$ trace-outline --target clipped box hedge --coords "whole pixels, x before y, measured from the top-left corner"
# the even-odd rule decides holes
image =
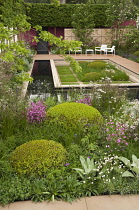
[[[46,171],[51,168],[59,168],[59,167],[64,165],[66,160],[67,153],[65,148],[59,143],[52,140],[32,140],[17,147],[12,153],[10,159],[11,164],[13,167],[16,173],[20,174],[31,175],[35,175],[40,176],[46,174]]]
[[[72,16],[74,13],[74,12],[79,5],[77,4],[61,4],[60,6],[56,7],[50,4],[42,3],[36,3],[30,4],[32,3],[26,3],[26,13],[29,18],[30,18],[29,21],[30,22],[32,26],[39,25],[46,27],[72,27],[72,23],[71,25],[72,20]],[[105,11],[108,6],[103,4],[101,5],[92,4],[90,10],[92,10],[92,20],[94,19],[95,24],[95,28],[100,28],[105,27],[107,19],[105,13]],[[81,6],[86,6],[84,5],[83,5]],[[94,16],[93,14],[94,12]]]

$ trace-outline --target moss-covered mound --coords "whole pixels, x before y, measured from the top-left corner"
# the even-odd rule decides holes
[[[83,126],[87,124],[96,124],[102,122],[102,116],[98,110],[93,107],[90,106],[82,103],[70,102],[66,102],[68,103],[63,103],[55,106],[51,108],[47,111],[47,117],[50,123],[56,124],[60,126],[62,126],[69,129],[75,129],[80,126]]]
[[[64,165],[66,158],[66,151],[62,145],[61,144],[51,140],[34,140],[32,141],[31,141],[21,145],[14,150],[11,156],[10,160],[13,167],[18,174],[34,175],[38,175],[40,176],[44,174],[49,169],[54,167],[55,168]]]

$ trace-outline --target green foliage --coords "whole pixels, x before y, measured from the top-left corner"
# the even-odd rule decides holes
[[[139,159],[134,155],[132,155],[132,163],[129,162],[131,161],[124,157],[119,157],[119,161],[120,159],[125,165],[128,169],[128,170],[123,172],[122,175],[122,177],[134,177],[138,178],[139,176]],[[123,171],[122,169],[121,171]]]
[[[25,30],[28,30],[30,26],[30,25],[26,20],[26,15],[25,17],[26,9],[25,11],[24,1],[22,0],[17,1],[9,0],[2,0],[1,15],[0,19],[2,23],[10,28],[12,28],[13,27],[17,34],[18,33],[20,29],[21,31]]]
[[[92,81],[94,81],[92,82],[97,81],[101,79],[101,74],[96,72],[89,72],[91,73],[86,73],[83,78],[82,81],[86,82],[89,81],[87,82]]]
[[[70,103],[66,102],[68,103],[63,103],[51,108],[47,111],[47,118],[49,119],[50,123],[58,125],[66,129],[70,129],[77,130],[77,128],[82,127],[86,124],[90,123],[91,124],[97,124],[102,122],[102,117],[98,110],[88,105],[79,103],[72,102]]]
[[[121,29],[122,27],[127,28],[129,27],[127,26],[122,26],[123,23],[127,20],[136,20],[138,12],[138,7],[136,6],[135,5],[132,0],[119,0],[121,1],[113,0],[114,1],[109,0],[109,2],[110,6],[107,8],[105,12],[107,17],[107,22],[106,26],[109,27],[110,27],[114,30],[112,30],[112,34],[115,38],[114,43],[113,41],[114,46],[116,44],[117,49],[120,45],[121,44],[122,46],[124,42],[125,44],[125,40],[126,40],[123,32]],[[133,45],[135,45],[130,41],[129,40],[130,45],[131,43],[133,44],[130,48],[129,46],[128,49],[132,48],[133,50]],[[129,39],[127,37],[127,43]],[[130,34],[130,29],[129,32]]]
[[[108,8],[107,6],[106,13],[107,17],[108,25],[112,27],[113,25],[117,27],[118,28],[122,22],[123,23],[125,20],[129,20],[136,19],[137,12],[138,8],[134,5],[132,0],[120,0],[120,2],[116,0],[111,1],[113,2],[109,1],[110,6]],[[116,21],[118,22],[115,22]]]
[[[139,38],[138,40],[139,34],[139,29],[133,27],[129,27],[127,30],[127,34],[126,32],[123,36],[122,42],[124,39],[124,48],[128,53],[130,52],[135,53],[133,52],[138,51],[139,47]],[[138,55],[137,53],[136,57]]]
[[[62,4],[58,7],[52,6],[54,5],[39,3],[41,4],[31,4],[27,3],[26,6],[26,13],[29,18],[29,21],[32,26],[39,25],[49,27],[72,27],[72,21],[74,12],[79,5],[77,4]],[[104,27],[104,26],[106,23],[106,18],[105,11],[107,7],[107,5],[97,5],[91,4],[90,9],[90,14],[92,14],[92,19],[90,16],[90,23],[94,16],[95,16],[94,23],[95,24],[94,26],[95,28],[100,27]],[[86,5],[83,6],[86,7]]]
[[[72,169],[76,170],[77,173],[79,173],[79,175],[83,178],[84,175],[89,175],[91,172],[91,175],[95,176],[97,169],[94,162],[94,159],[91,159],[87,157],[86,161],[81,155],[80,157],[80,161],[83,169],[75,168]]]
[[[18,41],[14,42],[14,37],[16,38],[18,34],[19,34],[30,29],[30,25],[27,21],[27,16],[26,18],[25,12],[24,1],[22,0],[15,1],[11,0],[6,0],[4,1],[2,0],[1,14],[0,19],[1,17],[0,32],[1,30],[0,38],[1,42],[0,43],[0,48],[2,52],[0,56],[1,60],[1,65],[4,70],[5,68],[5,75],[11,78],[13,83],[17,83],[21,84],[24,80],[28,81],[32,79],[28,76],[26,72],[31,69],[30,68],[30,63],[32,62],[32,58],[33,54],[29,48],[25,43],[20,40],[20,36],[18,37]]]
[[[16,172],[20,174],[33,175],[41,175],[45,174],[48,169],[62,166],[65,162],[66,158],[66,151],[64,148],[61,144],[51,140],[35,140],[28,142],[16,148],[11,155],[11,156],[10,160],[12,165]]]
[[[94,20],[93,13],[91,9],[91,4],[89,1],[88,3],[84,5],[82,4],[78,6],[74,12],[72,19],[72,25],[74,29],[73,32],[78,39],[79,40],[83,43],[83,47],[88,47],[92,45],[92,34],[93,30],[95,23],[94,25]]]
[[[67,56],[66,54],[65,59],[67,62],[70,62],[70,67],[71,67],[73,71],[78,72],[82,72],[82,69],[78,62],[70,56]]]
[[[107,65],[108,64],[103,61],[94,61],[90,63],[89,62],[88,67],[90,67],[98,69],[102,69],[106,68]]]
[[[79,81],[89,82],[90,81],[95,81],[99,80],[103,78],[109,77],[111,79],[111,83],[113,81],[129,81],[129,76],[123,71],[119,69],[114,65],[108,62],[106,62],[102,60],[96,60],[92,62],[79,62],[79,63],[82,68],[82,72],[77,72],[76,75]]]
[[[7,80],[4,74],[2,76],[0,73],[1,82],[2,80],[2,84],[0,87],[0,135],[4,138],[11,136],[17,131],[21,129],[23,131],[26,126],[26,118],[25,114],[26,110],[26,102],[25,100],[21,98],[21,91],[15,87],[12,89],[9,85]],[[3,72],[4,71],[0,72],[3,73]],[[7,84],[4,83],[6,83],[7,81]]]
[[[74,129],[70,132],[63,127],[63,131],[58,123],[57,127],[55,123],[49,124],[49,120],[45,123],[41,125],[28,126],[23,130],[17,131],[17,135],[3,139],[0,143],[0,153],[2,158],[0,162],[1,169],[0,170],[0,175],[3,175],[0,179],[0,203],[5,204],[16,201],[26,200],[39,201],[62,200],[70,202],[78,198],[95,195],[114,194],[138,194],[139,192],[138,186],[139,182],[138,176],[124,178],[121,176],[124,171],[132,172],[129,167],[123,165],[122,161],[119,161],[115,155],[110,155],[111,148],[106,147],[106,129],[105,125],[107,121],[104,118],[102,127],[94,124],[87,124],[82,128],[79,124],[79,129],[78,133],[74,133]],[[61,167],[55,167],[47,169],[42,175],[37,174],[35,177],[15,174],[9,165],[9,152],[11,155],[11,150],[25,142],[29,141],[32,139],[52,139],[66,145],[67,155],[65,160]],[[102,88],[94,86],[93,93],[93,106],[98,107],[107,119],[109,114],[113,114],[112,117],[123,124],[121,117],[126,120],[126,125],[132,121],[131,125],[136,126],[137,120],[138,102],[135,109],[131,106],[125,106],[120,109],[122,102],[124,105],[128,102],[122,101],[123,92],[120,93],[121,89],[115,89],[109,85],[103,84]],[[130,157],[130,154],[138,155],[138,141],[133,141],[133,137],[130,129],[131,137],[129,134],[130,141],[128,142],[134,146],[127,148],[127,153],[121,149],[120,153],[121,156]],[[81,90],[76,89],[73,93],[73,89],[71,96],[72,100],[79,99],[80,93]],[[138,159],[134,158],[134,162],[129,164],[135,164],[130,168],[137,167],[138,170]],[[54,99],[53,104],[51,97],[49,108],[59,102]],[[51,154],[55,153],[55,148],[53,145],[49,156],[52,158]],[[120,112],[113,113],[113,109],[117,107]],[[75,105],[68,111],[71,112],[74,107],[78,109]],[[129,113],[133,117],[129,122]],[[114,126],[113,121],[109,121],[111,126]],[[44,155],[44,146],[42,146],[43,151],[42,152]],[[122,172],[121,174],[117,173],[118,171]],[[37,157],[39,156],[40,152],[38,152]],[[121,134],[121,138],[125,135]],[[33,155],[34,148],[31,153]],[[82,94],[85,93],[82,89]],[[133,113],[130,113],[130,108]],[[68,140],[70,143],[66,144]],[[21,159],[21,152],[19,156]],[[45,158],[43,154],[43,161]],[[80,170],[75,170],[72,168],[78,169]],[[116,171],[115,168],[119,168]],[[81,171],[78,173],[75,171]],[[26,151],[24,155],[28,152]],[[82,156],[81,161],[80,156]]]
[[[137,51],[133,54],[136,56],[139,56],[139,51]]]
[[[1,178],[0,181],[1,188],[0,189],[0,195],[1,193],[0,199],[0,203],[3,204],[7,204],[16,201],[22,201],[27,199],[30,198],[31,192],[31,187],[30,180],[26,178],[22,177],[20,177],[12,175],[13,176],[6,176],[5,178]]]
[[[117,69],[113,70],[115,69],[108,69],[101,71],[101,76],[103,77],[107,77],[111,78],[112,81],[129,81],[129,76],[123,71],[121,71]]]
[[[99,110],[99,111],[105,115],[105,111],[108,115],[114,113],[120,109],[121,105],[125,103],[126,99],[126,93],[127,93],[125,89],[119,89],[119,88],[115,86],[111,86],[111,83],[110,79],[106,78],[103,78],[102,80],[102,84],[101,89],[99,85],[97,85],[97,84],[92,87],[93,100],[92,102],[93,106]]]

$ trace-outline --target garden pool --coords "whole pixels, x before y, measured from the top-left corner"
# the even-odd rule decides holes
[[[65,99],[64,100],[68,99],[69,96],[73,88],[72,87],[68,88],[55,88],[54,86],[51,68],[50,61],[48,60],[36,60],[33,67],[31,76],[32,76],[34,80],[33,81],[32,83],[29,83],[26,96],[32,100],[36,98],[42,99],[46,99],[51,96],[56,96],[59,100],[61,96]],[[128,88],[128,95],[129,99],[139,99],[139,87],[132,87]],[[86,94],[86,93],[90,93],[91,89],[89,87],[87,88],[82,88],[82,92]],[[81,91],[81,87],[77,87],[73,89],[76,90],[76,92]]]

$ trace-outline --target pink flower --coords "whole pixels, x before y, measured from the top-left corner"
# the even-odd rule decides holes
[[[27,118],[28,122],[33,123],[41,123],[43,120],[44,122],[44,120],[46,116],[46,112],[45,109],[46,111],[46,106],[44,102],[43,101],[39,101],[35,103],[33,102],[31,103],[29,108],[27,110]]]
[[[116,142],[119,143],[122,141],[119,139],[118,138]]]

